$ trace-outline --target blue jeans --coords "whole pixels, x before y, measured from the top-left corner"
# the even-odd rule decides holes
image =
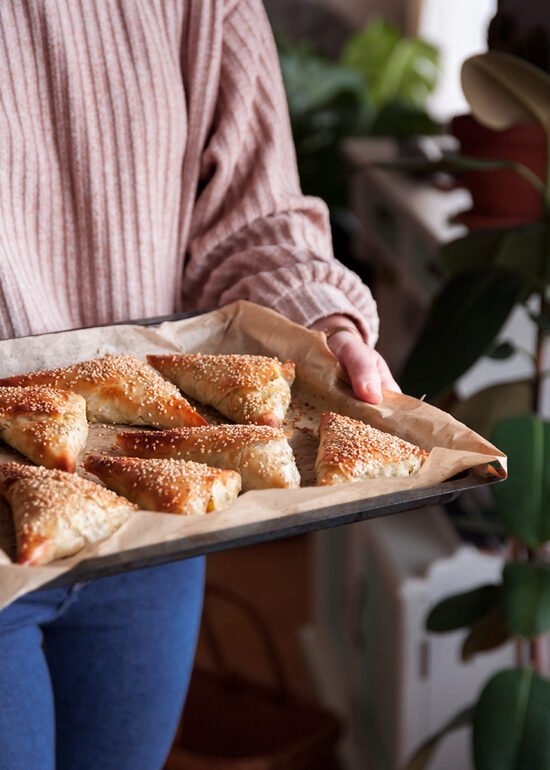
[[[204,559],[200,558],[114,576],[66,588],[45,590],[25,596],[0,613],[0,770],[160,770],[171,745],[188,686],[200,620],[204,579]]]

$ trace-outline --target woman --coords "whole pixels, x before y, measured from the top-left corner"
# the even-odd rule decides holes
[[[377,335],[376,309],[368,289],[332,257],[325,205],[300,194],[282,84],[272,37],[259,0],[5,0],[0,5],[0,320],[2,336],[8,337],[169,313],[182,309],[209,309],[242,297],[271,307],[300,323],[329,331],[329,345],[349,373],[356,396],[375,403],[381,400],[381,387],[397,388],[384,362],[373,348]],[[198,559],[26,596],[0,613],[0,759],[2,770],[159,770],[168,751],[188,683],[200,617],[204,562]]]

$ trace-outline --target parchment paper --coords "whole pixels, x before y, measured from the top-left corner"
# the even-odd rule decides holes
[[[139,511],[113,536],[102,543],[88,547],[73,557],[42,567],[25,567],[13,564],[13,532],[9,511],[5,505],[0,505],[0,608],[68,571],[81,560],[181,538],[187,534],[208,533],[214,539],[221,530],[271,519],[286,520],[294,515],[345,502],[360,500],[404,490],[428,487],[446,480],[466,469],[473,468],[481,474],[506,476],[506,457],[487,441],[447,414],[421,401],[397,393],[386,393],[381,406],[371,406],[355,399],[327,345],[323,334],[306,330],[272,311],[242,300],[216,311],[187,320],[165,323],[154,329],[131,325],[86,329],[12,340],[0,341],[0,376],[4,377],[29,371],[63,366],[110,353],[130,353],[144,358],[147,353],[191,352],[250,353],[272,355],[297,362],[297,379],[285,428],[295,452],[304,487],[294,490],[247,491],[229,510],[203,516],[190,517]],[[373,480],[322,488],[315,488],[313,470],[318,443],[317,430],[319,417],[322,410],[332,410],[360,419],[433,451],[419,473],[409,478]],[[85,452],[100,450],[116,454],[113,444],[114,436],[123,426],[91,425],[89,438]],[[15,459],[25,461],[16,452],[0,446],[0,462]],[[213,411],[201,410],[210,421],[222,421]]]

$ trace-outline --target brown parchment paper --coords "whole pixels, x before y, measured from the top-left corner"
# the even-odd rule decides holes
[[[297,376],[292,403],[286,423],[286,430],[295,452],[303,483],[301,489],[253,491],[243,494],[229,510],[204,516],[185,517],[142,511],[137,512],[114,536],[67,559],[42,567],[23,567],[12,563],[14,548],[10,511],[0,503],[0,608],[68,571],[82,560],[204,533],[215,539],[218,532],[244,524],[253,525],[270,519],[288,523],[288,517],[328,506],[439,484],[465,469],[474,468],[481,474],[506,476],[506,457],[487,441],[447,414],[423,402],[401,394],[387,393],[381,405],[372,406],[355,399],[321,333],[306,330],[272,311],[241,300],[214,312],[186,320],[166,323],[153,329],[134,325],[115,326],[63,332],[0,342],[0,376],[4,377],[33,370],[58,367],[110,353],[130,353],[144,358],[147,353],[190,352],[251,353],[272,355],[297,362]],[[314,487],[314,463],[318,445],[317,430],[320,413],[328,409],[368,421],[373,425],[402,437],[432,452],[420,472],[409,478],[371,480],[331,487]],[[113,444],[115,435],[123,426],[91,425],[86,451],[104,451],[116,454]],[[0,450],[0,462],[22,458],[4,445]],[[201,409],[210,421],[221,421],[220,415]]]

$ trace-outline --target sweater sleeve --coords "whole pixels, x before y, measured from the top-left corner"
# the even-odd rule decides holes
[[[215,116],[201,162],[201,180],[193,216],[187,253],[184,298],[186,305],[204,309],[225,304],[237,299],[246,299],[275,309],[294,321],[306,325],[333,313],[345,314],[356,322],[368,342],[374,346],[378,333],[378,316],[372,295],[356,274],[344,267],[333,257],[327,208],[319,199],[301,195],[285,94],[273,37],[261,0],[233,0],[227,3],[223,26],[222,51]]]

